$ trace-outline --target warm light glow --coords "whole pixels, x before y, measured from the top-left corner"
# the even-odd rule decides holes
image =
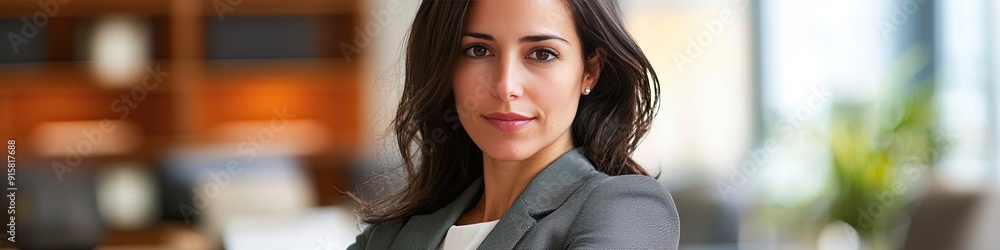
[[[70,121],[62,122],[47,122],[39,124],[32,132],[37,151],[43,156],[64,157],[83,157],[96,156],[123,155],[133,152],[141,142],[141,135],[137,125],[129,121],[105,120]]]
[[[158,210],[155,193],[155,178],[151,172],[143,166],[125,164],[102,169],[101,174],[97,177],[96,188],[98,203],[102,217],[109,227],[126,230],[144,228],[155,221]]]
[[[95,23],[91,44],[92,67],[100,83],[105,86],[112,87],[123,87],[138,84],[149,56],[149,29],[140,19],[121,16],[114,16],[100,19]]]

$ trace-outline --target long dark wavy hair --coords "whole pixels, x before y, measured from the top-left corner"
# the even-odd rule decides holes
[[[405,61],[404,89],[394,120],[390,125],[400,152],[405,184],[401,189],[377,199],[365,202],[355,198],[360,204],[360,218],[368,224],[408,218],[415,215],[430,213],[444,207],[482,174],[482,152],[462,127],[458,119],[452,80],[455,64],[460,52],[460,41],[469,5],[475,2],[456,0],[424,0],[420,5],[408,37]],[[659,81],[648,60],[626,29],[620,8],[615,0],[565,0],[583,46],[582,53],[587,59],[599,53],[601,68],[596,91],[582,97],[571,130],[574,146],[586,148],[585,154],[598,170],[611,176],[631,174],[649,175],[630,156],[648,130],[658,107]]]

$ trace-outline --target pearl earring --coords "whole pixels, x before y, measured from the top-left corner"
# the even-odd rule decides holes
[[[590,87],[586,87],[584,91],[584,95],[589,95],[591,91],[591,88]]]

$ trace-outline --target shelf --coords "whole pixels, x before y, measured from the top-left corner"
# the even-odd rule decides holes
[[[200,65],[194,85],[208,85],[212,86],[233,85],[239,87],[275,83],[287,84],[308,88],[322,88],[326,85],[354,84],[358,82],[357,73],[361,70],[357,63],[347,63],[343,58],[317,58],[313,59],[263,59],[241,60],[196,60]],[[0,64],[0,84],[5,90],[0,95],[7,95],[29,91],[75,91],[79,90],[108,91],[127,91],[131,86],[116,88],[108,88],[100,85],[93,74],[88,61],[71,61],[69,62],[50,62],[26,64]],[[175,61],[169,60],[159,60],[148,63],[150,67],[159,67],[162,72],[172,74],[164,79],[169,84],[173,79]],[[169,91],[170,88],[157,88],[153,92]],[[135,84],[142,83],[140,78]]]
[[[129,110],[125,120],[139,128],[136,149],[84,157],[93,167],[125,161],[152,168],[160,167],[166,153],[176,149],[237,142],[258,134],[274,116],[273,108],[285,109],[297,118],[281,136],[306,149],[299,155],[321,205],[335,204],[342,195],[334,189],[349,190],[354,158],[362,151],[366,136],[363,132],[363,73],[365,64],[357,57],[350,63],[340,56],[339,41],[353,41],[356,24],[366,13],[360,13],[363,2],[356,0],[244,0],[223,14],[225,24],[237,30],[248,30],[236,18],[249,17],[249,30],[260,31],[253,24],[287,16],[314,20],[292,36],[271,36],[292,39],[300,33],[308,34],[317,48],[304,53],[307,58],[291,59],[210,59],[210,34],[220,21],[215,4],[230,2],[225,0],[72,0],[62,5],[46,27],[48,38],[35,41],[43,45],[44,55],[41,62],[0,65],[0,132],[0,136],[17,139],[18,154],[27,158],[38,157],[50,151],[34,150],[42,140],[34,141],[32,133],[43,125],[64,125],[79,121],[99,121],[103,119],[119,119],[123,114],[116,107],[125,97],[143,92],[145,97]],[[150,57],[145,63],[170,74],[153,89],[136,90],[142,79],[129,86],[109,87],[101,85],[89,61],[80,60],[80,49],[86,49],[87,27],[100,17],[120,14],[133,16],[150,24]],[[133,247],[199,249],[206,245],[182,247],[176,244],[203,241],[189,226],[160,221],[149,229],[110,231],[98,249],[129,249]],[[18,20],[44,11],[37,0],[1,0],[0,19]],[[77,136],[78,126],[55,131]],[[245,41],[246,37],[238,37],[220,42],[224,45]],[[72,139],[48,144],[74,143]],[[236,57],[250,57],[238,53]]]
[[[219,15],[216,5],[223,11],[223,17],[253,15],[257,16],[276,15],[326,15],[349,14],[356,12],[358,7],[356,1],[352,0],[287,0],[281,1],[265,0],[143,0],[73,0],[60,5],[55,17],[84,17],[126,13],[130,15],[163,16],[171,14],[172,6],[178,2],[193,1],[200,3],[200,15],[213,17]],[[4,0],[4,8],[0,9],[0,18],[13,18],[30,17],[39,11],[44,11],[39,5],[37,0]],[[238,4],[230,4],[231,1]]]

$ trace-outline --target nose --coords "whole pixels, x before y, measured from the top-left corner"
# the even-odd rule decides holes
[[[522,84],[523,78],[523,73],[524,69],[517,59],[512,59],[508,56],[501,60],[496,73],[494,74],[499,76],[494,79],[497,79],[492,85],[491,93],[501,101],[508,102],[516,100],[523,95],[523,88]]]

